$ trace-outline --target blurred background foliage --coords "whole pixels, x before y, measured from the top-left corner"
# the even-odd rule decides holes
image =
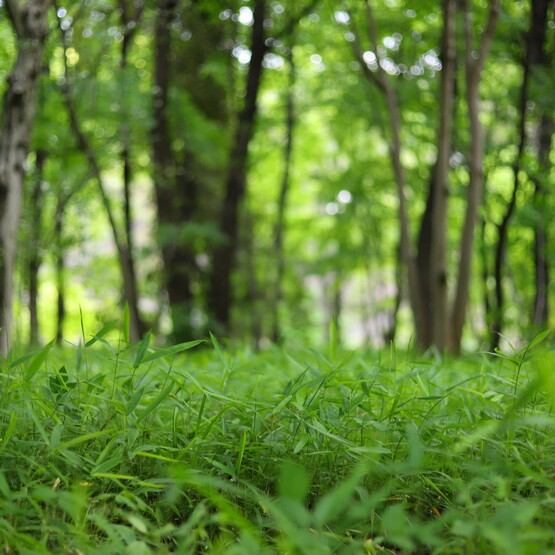
[[[376,79],[385,77],[399,106],[401,151],[411,246],[415,249],[438,153],[444,8],[439,2],[400,0],[290,1],[266,0],[57,0],[51,7],[31,141],[27,161],[16,275],[13,341],[39,343],[52,339],[78,341],[83,317],[86,329],[95,330],[120,315],[123,303],[137,302],[136,338],[152,328],[160,341],[182,341],[206,335],[209,330],[263,347],[271,341],[325,343],[332,320],[345,346],[382,346],[395,337],[403,345],[416,339],[399,247],[399,201],[391,155],[391,108]],[[500,339],[518,344],[553,322],[548,308],[554,292],[549,274],[555,260],[553,214],[554,17],[553,2],[523,2],[501,1],[493,39],[479,82],[479,112],[484,134],[483,191],[475,229],[470,288],[462,346],[467,349],[496,347]],[[475,0],[460,4],[456,19],[453,128],[449,150],[449,192],[447,249],[447,284],[452,289],[458,278],[459,242],[468,199],[470,134],[465,75],[465,32],[469,32],[479,50],[493,3]],[[0,92],[5,93],[19,44],[4,5],[0,1]],[[138,293],[135,299],[126,296],[124,263],[114,237],[130,252]],[[541,44],[533,32],[534,5],[545,8]],[[515,206],[507,219],[505,254],[496,262],[503,224],[512,202]],[[114,222],[110,226],[99,183],[109,202]],[[546,308],[538,318],[533,310],[540,293]],[[33,275],[38,283],[36,308],[30,301]],[[530,49],[539,47],[545,56],[531,61]],[[540,251],[546,275],[539,283]],[[538,229],[545,241],[538,246]],[[464,5],[472,16],[464,19]]]

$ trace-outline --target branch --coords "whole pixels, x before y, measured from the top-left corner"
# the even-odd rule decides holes
[[[373,11],[369,0],[365,0],[367,21],[367,29],[369,38],[373,46],[378,67],[378,75],[376,79],[383,90],[387,93],[388,85],[387,78],[381,64],[381,60],[378,48],[377,29]]]
[[[60,23],[59,28],[62,38],[64,70],[64,76],[61,87],[63,96],[69,116],[70,123],[70,127],[77,141],[79,147],[85,155],[91,171],[98,185],[102,203],[104,207],[113,233],[115,246],[120,257],[125,257],[127,253],[118,233],[118,229],[113,212],[110,200],[106,191],[99,162],[91,144],[81,126],[73,99],[67,57],[68,42],[67,31],[62,28]],[[56,10],[58,10],[58,4],[57,0],[53,0],[53,4]]]
[[[22,36],[21,8],[19,0],[5,0],[4,4],[9,18],[11,22],[18,37]]]
[[[495,29],[499,15],[500,9],[500,0],[492,0],[485,30],[481,38],[481,42],[477,59],[473,59],[471,56],[473,49],[471,34],[471,23],[470,18],[471,8],[468,0],[464,0],[463,6],[464,12],[465,37],[466,49],[466,61],[468,69],[473,72],[476,79],[482,71],[485,61],[492,43]]]
[[[274,37],[273,36],[274,40],[282,38],[291,35],[295,28],[297,24],[317,6],[320,0],[313,0],[301,10],[300,13],[295,16],[290,17],[289,20],[279,33],[276,33]]]

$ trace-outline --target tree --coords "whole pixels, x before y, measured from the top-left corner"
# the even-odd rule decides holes
[[[117,254],[120,267],[123,285],[123,297],[129,308],[130,320],[130,338],[134,341],[138,341],[145,329],[138,307],[138,288],[132,250],[131,235],[129,230],[128,191],[129,167],[124,166],[124,199],[125,217],[124,232],[122,233],[118,224],[107,189],[103,175],[103,171],[96,152],[81,122],[75,102],[72,87],[72,80],[67,59],[71,26],[64,26],[60,18],[59,25],[64,53],[63,61],[64,67],[64,78],[61,85],[62,92],[69,118],[70,126],[78,146],[86,158],[92,176],[96,182],[100,196],[109,224]],[[58,11],[57,2],[54,0],[54,4]],[[125,49],[122,59],[125,59]]]
[[[29,0],[25,3],[21,3],[16,0],[6,0],[5,5],[7,13],[17,37],[17,58],[8,82],[8,88],[4,96],[0,140],[0,303],[2,311],[2,329],[0,335],[0,351],[5,357],[8,352],[13,309],[12,301],[15,259],[17,248],[17,239],[25,173],[25,162],[28,152],[35,109],[37,91],[41,72],[43,47],[48,32],[47,13],[50,4],[50,0]]]
[[[220,230],[225,240],[214,249],[211,276],[209,306],[216,320],[224,330],[228,330],[230,323],[230,312],[232,301],[232,275],[235,265],[239,225],[239,208],[246,191],[248,155],[249,145],[254,134],[258,97],[263,68],[262,64],[267,48],[264,22],[266,18],[266,0],[256,0],[253,11],[252,32],[249,47],[251,54],[246,81],[245,95],[243,105],[238,115],[230,151],[223,203],[220,216]]]
[[[517,151],[513,166],[513,186],[511,196],[501,220],[497,226],[497,241],[495,255],[494,275],[495,281],[495,300],[490,345],[492,350],[497,348],[504,326],[505,297],[504,293],[503,272],[506,256],[508,232],[509,226],[517,205],[517,196],[521,186],[523,161],[527,140],[528,105],[530,94],[530,83],[534,68],[546,62],[545,46],[548,15],[550,0],[544,0],[532,3],[530,14],[530,25],[526,38],[526,50],[522,63],[522,78],[518,109],[519,113]],[[545,292],[545,281],[547,277],[546,264],[543,259],[544,243],[545,239],[542,227],[537,227],[535,252],[536,258],[536,295],[533,320],[540,323],[547,307],[547,296]],[[545,154],[550,148],[551,139],[546,141],[545,137],[539,141],[543,160],[542,164],[545,165]],[[540,136],[542,127],[540,122]]]
[[[471,8],[469,0],[465,0],[463,6],[465,45],[465,61],[466,99],[468,108],[470,133],[469,172],[469,182],[467,190],[466,207],[466,214],[461,236],[456,292],[450,320],[451,324],[451,335],[450,340],[451,350],[458,353],[460,348],[468,301],[474,246],[474,235],[483,188],[484,132],[479,118],[480,104],[480,94],[479,89],[484,63],[490,49],[500,9],[500,0],[492,0],[486,26],[481,38],[479,50],[474,49],[472,34]]]

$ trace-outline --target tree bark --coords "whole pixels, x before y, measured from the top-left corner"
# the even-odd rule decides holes
[[[539,167],[539,175],[534,177],[534,204],[536,208],[537,218],[534,231],[535,292],[532,319],[532,324],[536,327],[546,328],[548,324],[549,314],[549,264],[548,249],[549,245],[547,232],[545,203],[548,191],[544,184],[551,167],[550,156],[555,128],[553,116],[545,110],[541,116],[537,134],[538,136],[537,144]],[[534,16],[538,21],[535,25],[538,29],[542,26],[542,45],[538,54],[538,62],[544,69],[548,70],[552,63],[553,55],[553,45],[551,45],[551,55],[546,51],[545,46],[546,21],[553,18],[555,9],[555,0],[542,0],[533,4]],[[551,17],[548,16],[551,9]]]
[[[131,161],[131,151],[128,120],[132,116],[126,113],[126,108],[124,104],[121,108],[122,121],[120,131],[122,145],[121,154],[123,185],[123,203],[124,229],[122,241],[128,253],[128,267],[123,273],[127,275],[131,285],[125,298],[130,308],[130,340],[139,341],[147,331],[147,327],[140,314],[138,307],[139,301],[138,297],[137,278],[134,253],[134,239],[132,225],[132,197],[131,193],[133,173]],[[125,73],[128,68],[128,54],[141,17],[144,6],[144,1],[135,2],[135,11],[132,15],[130,11],[129,0],[119,0],[122,29],[122,35],[120,59],[119,63],[122,80],[122,100],[125,94]]]
[[[56,244],[55,253],[56,284],[57,286],[57,310],[56,333],[56,343],[61,346],[63,339],[63,328],[66,314],[65,291],[65,249],[63,235],[65,210],[71,194],[67,196],[63,195],[57,201],[54,225],[54,235]]]
[[[129,307],[130,321],[130,341],[138,341],[141,337],[141,331],[144,327],[138,310],[138,291],[132,255],[126,240],[120,236],[120,232],[105,185],[101,169],[95,152],[92,145],[82,127],[77,112],[72,94],[71,79],[69,74],[66,53],[68,45],[68,32],[60,27],[64,49],[64,79],[61,86],[62,93],[68,114],[71,128],[78,146],[85,156],[99,191],[102,204],[106,213],[115,245],[123,281],[123,297]],[[53,5],[57,5],[55,0]]]
[[[432,342],[438,351],[443,351],[447,343],[448,324],[447,319],[448,314],[447,283],[447,251],[448,247],[447,228],[447,214],[449,190],[449,162],[451,151],[453,116],[453,108],[455,92],[456,46],[455,24],[456,10],[456,0],[444,0],[443,5],[444,20],[442,42],[442,56],[441,89],[439,102],[440,106],[438,140],[438,153],[435,171],[435,187],[432,211],[432,240],[431,245],[430,268],[431,279],[430,284],[432,324]]]
[[[272,324],[271,337],[273,342],[277,343],[281,340],[280,307],[283,297],[282,283],[285,270],[285,261],[283,245],[283,238],[285,230],[285,216],[291,181],[292,152],[294,139],[294,129],[296,120],[295,107],[295,95],[296,69],[293,51],[293,45],[291,45],[288,56],[289,68],[289,79],[286,103],[286,137],[284,153],[284,169],[279,193],[277,218],[274,228],[274,253],[276,264],[276,271],[272,312]]]
[[[548,9],[553,0],[539,0],[531,3],[531,20],[526,42],[526,52],[523,62],[523,76],[519,104],[518,149],[513,168],[514,177],[512,194],[504,215],[498,226],[498,239],[496,247],[494,271],[495,283],[495,304],[491,334],[490,349],[494,350],[498,347],[504,324],[504,304],[503,273],[509,224],[516,208],[517,195],[520,187],[520,175],[522,164],[522,160],[527,140],[526,126],[527,122],[527,108],[529,97],[529,89],[530,75],[534,66],[542,63],[544,46],[546,37],[546,28]]]
[[[542,182],[542,177],[535,177],[534,204],[536,208],[537,218],[534,230],[535,293],[532,320],[533,326],[545,328],[548,324],[549,312],[549,278],[548,237],[546,227],[546,214],[545,203],[547,191]],[[555,127],[553,119],[545,113],[541,119],[539,127],[539,134],[538,157],[541,176],[547,176],[551,165],[549,158],[552,146]]]
[[[43,202],[42,187],[44,172],[44,165],[46,158],[46,151],[42,149],[37,149],[35,154],[36,158],[35,163],[35,173],[31,187],[30,195],[31,207],[31,220],[32,224],[30,232],[30,250],[28,263],[29,281],[28,285],[29,289],[29,300],[30,334],[29,339],[30,345],[38,345],[39,339],[38,298],[38,275],[40,267],[42,263],[41,248],[42,218]]]
[[[180,160],[174,152],[172,132],[168,112],[168,106],[172,72],[170,61],[172,54],[170,26],[175,16],[176,0],[159,0],[158,5],[158,16],[156,21],[155,62],[154,126],[152,132],[152,140],[155,192],[159,226],[159,240],[164,268],[163,279],[168,296],[173,325],[172,336],[173,341],[183,341],[191,339],[194,331],[191,319],[191,312],[193,300],[192,275],[196,268],[194,252],[189,242],[179,237],[182,227],[191,223],[197,208],[198,186],[197,180],[190,166],[190,154],[186,146]]]
[[[479,89],[483,67],[491,45],[500,9],[500,0],[492,0],[487,25],[480,42],[480,47],[477,58],[473,57],[473,48],[470,0],[464,0],[463,6],[464,12],[465,43],[466,53],[465,65],[466,77],[466,95],[470,125],[469,182],[467,190],[467,203],[459,253],[459,263],[456,293],[451,318],[451,326],[450,347],[452,352],[459,354],[460,350],[469,292],[474,246],[474,233],[483,191],[484,132],[479,117],[480,94]]]
[[[220,228],[224,241],[214,249],[213,255],[209,304],[213,316],[223,332],[229,332],[232,297],[232,277],[236,260],[240,207],[246,191],[249,146],[254,133],[258,95],[263,69],[262,63],[266,51],[264,23],[266,10],[266,0],[257,0],[254,6],[252,32],[250,45],[251,57],[248,71],[244,105],[238,116],[230,154],[223,205],[221,211]]]
[[[426,322],[424,318],[424,310],[420,293],[419,279],[416,259],[411,247],[410,223],[408,213],[406,197],[406,182],[405,171],[401,159],[401,116],[396,92],[381,65],[376,25],[371,4],[366,0],[366,18],[368,29],[368,35],[379,63],[377,73],[372,73],[363,58],[363,53],[357,40],[354,44],[356,53],[360,61],[367,79],[377,85],[384,95],[387,104],[391,137],[389,141],[389,151],[397,190],[399,217],[399,234],[400,282],[403,289],[406,281],[415,327],[417,344],[422,346],[424,339]]]
[[[9,349],[13,311],[13,279],[17,246],[17,236],[21,211],[23,184],[25,173],[25,161],[27,156],[35,111],[38,83],[41,70],[43,48],[48,29],[46,16],[51,0],[29,0],[25,5],[15,0],[6,0],[4,5],[17,37],[17,58],[11,74],[8,79],[8,87],[4,96],[0,137],[0,309],[1,313],[0,354],[6,356]]]

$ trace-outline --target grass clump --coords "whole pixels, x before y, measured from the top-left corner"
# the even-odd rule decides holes
[[[101,331],[84,345],[59,351],[50,345],[21,359],[4,361],[0,379],[0,549],[5,553],[128,553],[325,554],[424,553],[555,554],[555,453],[552,406],[555,395],[555,353],[534,343],[510,355],[476,355],[462,359],[422,358],[394,353],[286,351],[274,348],[259,354],[236,349],[225,351],[213,337],[211,343],[191,342],[164,349],[150,347],[150,335],[137,345],[110,344]]]

